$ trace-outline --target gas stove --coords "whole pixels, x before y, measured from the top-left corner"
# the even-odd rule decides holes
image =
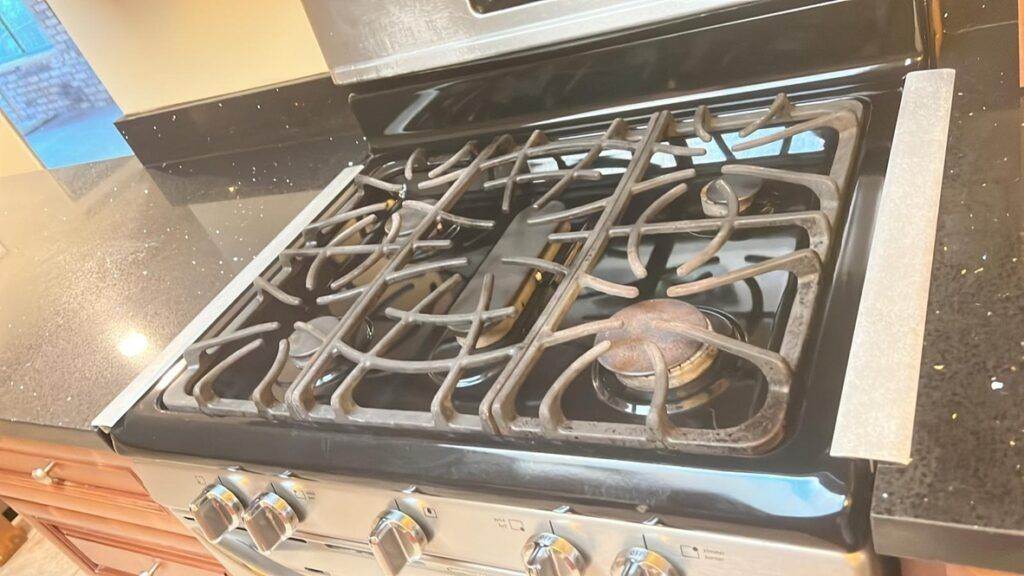
[[[118,451],[132,457],[148,489],[229,563],[270,574],[788,574],[882,574],[867,528],[870,463],[828,455],[872,229],[906,74],[925,66],[921,3],[864,2],[767,2],[708,14],[614,37],[594,46],[416,72],[355,86],[350,101],[372,148],[362,165],[345,170],[164,353],[113,419],[100,422]],[[827,73],[809,64],[795,77],[789,60],[727,89],[706,80],[687,91],[678,87],[698,66],[675,66],[666,55],[743,43],[780,24],[834,33],[838,47],[821,49],[820,60],[836,59]],[[786,42],[765,42],[766,59],[793,51]],[[843,16],[873,9],[853,33]],[[879,44],[849,51],[866,28]]]
[[[854,98],[796,105],[780,93],[768,109],[716,115],[703,105],[690,118],[659,111],[640,124],[617,118],[597,132],[549,134],[537,129],[520,141],[506,133],[483,145],[472,141],[453,152],[417,148],[406,158],[385,158],[355,181],[320,218],[303,228],[300,243],[281,252],[277,268],[255,279],[235,316],[184,352],[186,366],[161,395],[167,410],[295,422],[361,426],[715,453],[757,453],[769,450],[783,437],[785,416],[816,307],[823,267],[829,263],[859,139],[863,105]]]

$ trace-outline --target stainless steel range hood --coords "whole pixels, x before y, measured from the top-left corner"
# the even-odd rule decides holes
[[[335,83],[346,84],[413,73],[574,40],[749,3],[757,0],[404,0],[392,1],[370,0],[303,0],[308,16]]]

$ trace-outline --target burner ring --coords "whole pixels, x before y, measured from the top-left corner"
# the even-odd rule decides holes
[[[677,414],[691,411],[706,405],[730,388],[731,374],[737,369],[738,359],[730,354],[717,354],[710,367],[699,376],[684,385],[672,388],[670,379],[670,388],[666,406],[669,414]],[[628,386],[619,375],[607,369],[599,361],[591,365],[591,380],[597,396],[602,402],[623,413],[641,416],[646,416],[650,410],[650,405],[653,398],[653,389],[645,390]],[[712,329],[717,333],[743,341],[747,340],[746,334],[735,318],[720,310],[709,308],[698,308],[710,322]]]
[[[502,364],[496,364],[470,369],[464,369],[456,385],[457,389],[469,388],[492,383],[502,368]],[[455,358],[462,349],[463,344],[457,338],[444,337],[437,341],[430,355],[431,360],[446,358]],[[439,386],[447,379],[448,371],[443,372],[428,372],[427,376]]]
[[[656,319],[711,330],[711,322],[700,309],[688,303],[672,299],[655,299],[636,303],[619,311],[610,318],[623,321],[623,328],[598,333],[594,343],[609,341],[613,346],[597,360],[601,366],[610,371],[626,386],[640,391],[653,391],[656,384],[654,366],[645,346],[645,342],[654,343],[660,349],[669,368],[669,389],[681,387],[697,378],[708,369],[718,354],[717,348],[672,331],[657,327],[652,320]]]
[[[616,378],[614,384],[618,384],[618,389],[614,386],[609,386],[605,379],[614,379],[597,363],[592,365],[591,378],[596,394],[601,401],[622,413],[644,416],[648,415],[650,411],[652,393],[645,394],[630,394],[631,390],[625,387]],[[707,404],[728,389],[729,381],[724,378],[717,378],[688,395],[681,393],[679,388],[671,392],[666,407],[670,415],[688,412]]]

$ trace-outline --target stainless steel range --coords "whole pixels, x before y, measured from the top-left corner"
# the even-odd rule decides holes
[[[413,60],[400,78],[355,86],[350,100],[374,151],[362,164],[345,171],[230,285],[98,423],[119,451],[133,457],[148,489],[235,567],[266,574],[485,574],[760,575],[883,574],[865,523],[871,476],[868,462],[828,455],[860,291],[877,201],[895,127],[910,113],[942,125],[942,107],[912,85],[936,83],[930,72],[910,72],[926,64],[917,2],[890,2],[772,3],[658,23],[665,29],[634,31],[586,51],[555,44],[559,52],[421,70]],[[668,58],[715,28],[719,46],[777,24],[837,31],[836,42],[865,39],[845,31],[844,11],[868,9],[876,47],[839,68],[719,89],[683,90],[678,81],[692,72]],[[767,52],[787,53],[791,44],[763,38]],[[340,4],[310,2],[311,12],[340,8]]]

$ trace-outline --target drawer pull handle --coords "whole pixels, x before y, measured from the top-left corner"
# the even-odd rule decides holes
[[[32,479],[41,484],[46,485],[51,485],[55,483],[56,479],[49,474],[56,464],[56,461],[51,461],[44,466],[34,469],[31,473]]]
[[[156,576],[157,573],[160,567],[160,561],[154,561],[152,565],[148,569],[143,571],[138,574],[138,576]]]

